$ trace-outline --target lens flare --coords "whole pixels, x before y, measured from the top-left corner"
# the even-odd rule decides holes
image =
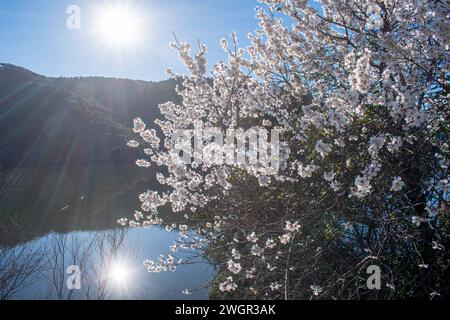
[[[115,283],[118,284],[123,285],[127,283],[130,277],[130,273],[128,269],[125,265],[115,262],[111,267],[108,274],[110,280]]]
[[[140,34],[142,34],[142,28],[140,24],[141,19],[137,13],[131,8],[124,5],[109,5],[98,9],[97,26],[97,32],[101,40],[114,47],[127,48],[134,46],[140,42]]]

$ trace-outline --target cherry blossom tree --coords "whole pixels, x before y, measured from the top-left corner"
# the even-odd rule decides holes
[[[140,137],[127,143],[132,148],[142,147],[148,158],[136,161],[140,167],[159,166],[158,181],[170,191],[162,193],[147,191],[139,196],[143,206],[132,219],[120,219],[121,224],[133,226],[163,225],[168,230],[179,229],[181,239],[171,247],[172,253],[145,263],[149,271],[156,272],[173,269],[184,261],[175,256],[178,250],[199,249],[220,268],[210,294],[221,297],[297,299],[320,298],[358,299],[367,298],[425,298],[448,297],[449,253],[448,167],[449,163],[448,131],[449,57],[448,52],[449,6],[447,1],[324,0],[318,5],[305,0],[264,0],[262,7],[255,9],[260,28],[248,35],[249,45],[241,49],[236,33],[220,42],[228,58],[215,64],[209,74],[206,57],[207,48],[199,43],[198,53],[192,56],[190,44],[176,41],[173,46],[186,66],[189,74],[180,77],[168,69],[169,75],[183,80],[177,91],[183,101],[179,105],[169,102],[159,106],[163,118],[156,121],[164,135],[160,137],[139,118],[135,119],[134,131]],[[279,169],[274,175],[265,166],[214,161],[194,152],[191,163],[185,164],[174,150],[189,150],[192,141],[174,141],[173,133],[185,129],[194,140],[206,132],[218,129],[224,131],[254,128],[280,131]],[[167,205],[175,212],[184,212],[186,221],[167,226],[158,216],[158,209]],[[370,290],[366,285],[368,265],[378,265],[382,271],[382,289]],[[211,141],[208,146],[224,156],[230,144],[220,145]],[[247,139],[240,134],[235,134],[236,141]]]

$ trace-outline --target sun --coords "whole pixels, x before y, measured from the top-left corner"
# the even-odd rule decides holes
[[[101,40],[114,47],[127,49],[136,45],[141,41],[140,36],[142,33],[142,27],[140,23],[141,20],[139,15],[133,9],[125,5],[116,4],[112,5],[107,5],[98,9],[97,26],[97,32]]]
[[[130,277],[130,272],[128,268],[123,264],[116,262],[110,267],[108,274],[109,279],[113,281],[114,283],[119,285],[123,285],[127,283]]]

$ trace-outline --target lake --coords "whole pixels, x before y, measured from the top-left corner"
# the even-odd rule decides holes
[[[138,195],[148,189],[159,190],[152,170],[124,165],[90,165],[90,166],[23,168],[3,171],[3,190],[0,199],[0,298],[19,299],[206,299],[208,295],[208,282],[214,277],[215,269],[198,257],[193,264],[181,266],[174,272],[148,273],[143,264],[145,259],[155,260],[161,254],[169,253],[169,247],[179,236],[177,232],[168,232],[158,227],[144,228],[118,228],[117,219],[125,217],[130,218],[140,205]],[[71,275],[66,268],[72,265],[79,266],[81,288],[73,290],[67,289],[67,280]],[[161,218],[170,223],[181,220],[182,214],[174,214],[167,207],[160,211]]]

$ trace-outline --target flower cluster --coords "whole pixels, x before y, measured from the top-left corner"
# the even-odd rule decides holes
[[[263,291],[248,285],[252,293],[275,295],[289,272],[277,273],[283,267],[289,271],[295,266],[287,267],[293,244],[306,221],[315,221],[320,214],[338,220],[337,227],[331,223],[324,225],[324,239],[335,236],[344,223],[350,225],[348,214],[362,207],[373,220],[373,209],[379,201],[403,201],[414,194],[419,199],[417,179],[425,188],[430,200],[421,202],[429,212],[441,211],[448,198],[448,134],[444,130],[448,125],[448,88],[449,60],[448,53],[449,7],[444,2],[408,0],[397,2],[320,0],[321,11],[307,1],[281,0],[262,0],[268,7],[256,9],[261,29],[249,36],[249,45],[246,49],[238,48],[236,33],[231,34],[231,43],[223,38],[221,45],[228,57],[228,61],[214,64],[211,75],[207,75],[206,47],[202,44],[194,57],[188,43],[172,44],[188,71],[178,92],[182,102],[178,105],[170,101],[159,106],[163,118],[156,121],[164,135],[162,139],[139,118],[134,119],[134,132],[140,137],[127,143],[132,148],[143,147],[149,159],[137,160],[137,166],[148,167],[152,164],[164,168],[157,176],[158,181],[167,187],[167,192],[148,191],[140,195],[143,212],[152,212],[148,217],[137,215],[134,222],[121,219],[120,224],[141,225],[157,221],[158,208],[169,205],[174,212],[185,212],[199,219],[201,224],[192,222],[178,227],[184,247],[197,248],[220,243],[225,259],[221,263],[230,275],[219,285],[220,291],[231,292],[236,290],[241,280],[253,280],[258,270],[274,272]],[[256,167],[242,168],[234,158],[220,163],[212,161],[195,162],[203,155],[193,153],[191,165],[184,164],[172,151],[190,147],[172,139],[172,134],[178,130],[191,130],[193,139],[200,134],[194,128],[220,128],[225,131],[255,123],[282,131],[283,142],[280,171],[274,176]],[[258,230],[238,218],[249,208],[240,209],[236,204],[223,208],[227,198],[241,196],[232,188],[253,183],[270,193],[263,206],[258,207],[260,218],[270,226],[271,230]],[[145,262],[148,269],[156,272],[171,268],[176,264],[171,257]],[[433,173],[426,182],[415,168],[425,156],[434,166]],[[418,225],[431,219],[408,212],[408,222]],[[367,230],[354,224],[352,228],[344,228],[346,233],[364,234]],[[321,286],[312,284],[308,291],[317,297],[325,291]],[[398,214],[393,205],[380,206],[386,211],[380,217]],[[266,213],[275,201],[280,201],[278,216]],[[220,215],[213,217],[206,212],[214,206],[221,208]],[[190,228],[200,236],[193,242],[187,243]],[[308,251],[315,262],[322,249]],[[227,152],[212,145],[209,154]],[[298,246],[316,245],[307,237]],[[326,205],[319,202],[319,197],[333,197]],[[286,26],[279,15],[285,15],[291,23]],[[335,218],[341,212],[345,219]],[[411,204],[412,212],[419,207]],[[298,187],[305,193],[299,195]]]

